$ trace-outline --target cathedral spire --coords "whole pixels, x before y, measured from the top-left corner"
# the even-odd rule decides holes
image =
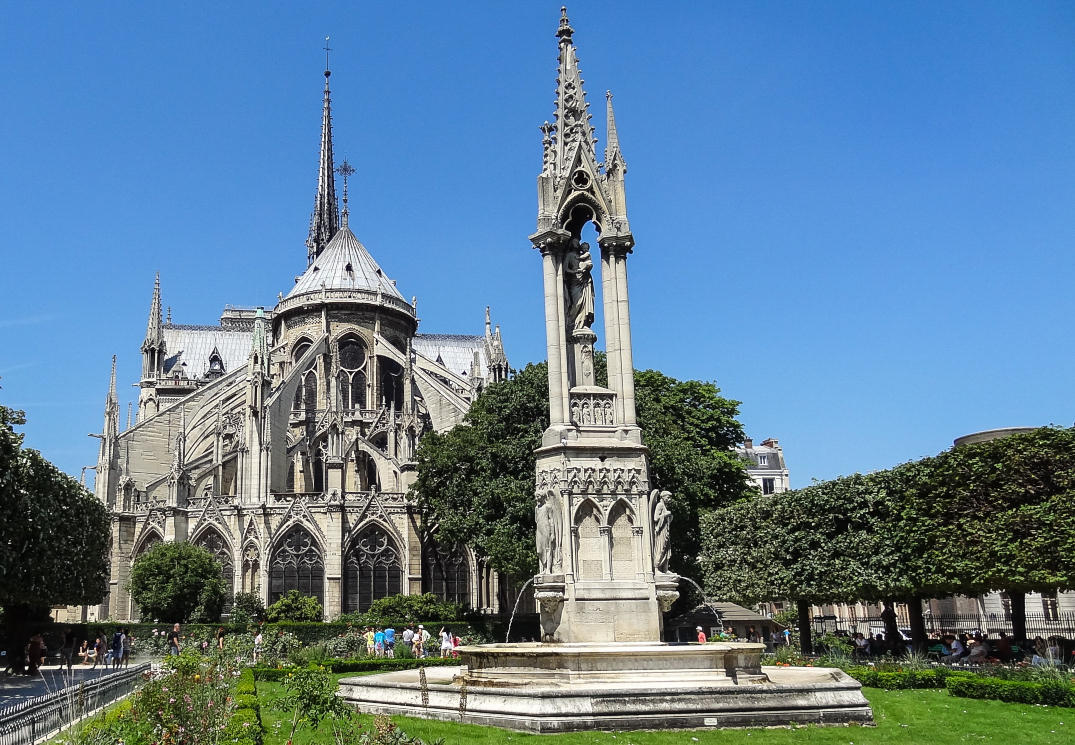
[[[105,405],[111,406],[113,405],[118,406],[118,400],[116,388],[116,372],[117,356],[113,354],[112,359],[109,390]]]
[[[119,434],[119,405],[116,387],[116,372],[117,356],[113,355],[112,360],[109,390],[106,399],[104,418],[103,434],[106,441],[109,442],[113,441]]]
[[[339,228],[339,213],[334,178],[331,112],[329,79],[332,71],[328,67],[328,37],[326,37],[326,68],[324,72],[325,80],[323,99],[323,113],[318,180],[314,209],[311,218],[309,234],[306,243],[308,250],[308,266],[312,264]]]
[[[160,343],[163,338],[162,309],[161,301],[159,271],[157,272],[155,277],[153,294],[147,324],[147,331],[143,347],[143,351],[150,346],[155,346]]]

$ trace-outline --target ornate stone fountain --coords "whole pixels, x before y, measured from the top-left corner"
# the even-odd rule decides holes
[[[762,643],[663,644],[662,615],[678,597],[678,576],[669,570],[672,494],[653,488],[636,415],[626,265],[634,244],[627,217],[624,188],[625,163],[620,151],[610,93],[607,97],[608,134],[604,162],[599,166],[566,9],[560,20],[556,123],[542,126],[544,155],[539,184],[538,230],[529,238],[542,258],[551,422],[536,453],[535,514],[539,574],[533,579],[542,632],[541,643],[495,644],[460,647],[460,667],[382,674],[341,680],[341,695],[364,711],[489,724],[538,732],[592,729],[643,729],[817,723],[870,722],[873,717],[858,683],[837,669],[761,668]],[[595,259],[581,234],[588,223],[597,229],[608,383],[600,386],[594,366]]]

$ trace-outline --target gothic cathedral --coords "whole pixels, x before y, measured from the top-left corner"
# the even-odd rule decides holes
[[[320,600],[328,620],[346,612],[366,610],[375,598],[428,591],[473,609],[499,610],[498,577],[466,546],[437,546],[422,533],[420,515],[406,494],[415,477],[414,452],[423,433],[455,427],[486,385],[506,379],[509,370],[499,329],[492,328],[487,307],[483,335],[418,334],[417,302],[402,295],[348,226],[346,177],[353,172],[346,163],[334,167],[329,75],[326,69],[317,191],[307,242],[307,268],[272,309],[226,307],[218,325],[183,325],[163,316],[159,277],[155,284],[141,353],[143,362],[136,421],[121,432],[114,360],[97,465],[96,495],[113,510],[109,593],[102,605],[80,611],[85,620],[139,618],[126,586],[132,561],[156,542],[186,540],[205,547],[220,561],[230,591],[257,592],[268,605],[293,588]],[[338,209],[335,174],[344,177],[343,210]]]

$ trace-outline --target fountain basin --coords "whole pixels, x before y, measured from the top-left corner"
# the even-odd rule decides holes
[[[586,644],[533,644],[478,645],[460,648],[461,666],[404,671],[341,679],[339,695],[365,713],[390,714],[494,726],[537,733],[594,730],[621,730],[763,726],[812,723],[819,724],[872,723],[872,713],[858,683],[838,669],[763,667],[759,663],[763,645],[726,643],[700,645],[648,643]]]
[[[459,648],[461,667],[459,675],[468,685],[492,686],[529,685],[539,681],[551,685],[573,685],[589,682],[621,682],[668,680],[691,681],[718,685],[766,681],[759,664],[764,644],[719,643],[700,645],[694,644],[642,643],[623,642],[619,643],[574,643],[556,644],[534,643],[473,645]]]

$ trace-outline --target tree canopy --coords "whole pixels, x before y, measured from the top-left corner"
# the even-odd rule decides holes
[[[425,513],[427,529],[441,546],[463,541],[489,560],[495,571],[518,578],[532,576],[537,568],[534,538],[534,452],[549,421],[546,364],[530,364],[506,381],[489,386],[473,404],[462,425],[444,433],[432,433],[423,438],[417,453],[418,475],[414,490]],[[695,560],[700,542],[698,514],[750,493],[749,481],[743,463],[730,448],[744,439],[738,420],[738,403],[721,397],[715,384],[696,381],[680,381],[653,370],[635,372],[637,412],[644,442],[648,447],[652,486],[675,493],[672,570],[688,576],[699,576]],[[597,379],[604,378],[603,357],[598,356]]]
[[[1023,592],[1075,588],[1075,429],[1048,427],[984,442],[960,446],[935,456],[867,475],[855,474],[776,495],[742,501],[702,517],[702,561],[709,591],[723,598],[748,603],[766,599],[789,598],[812,603],[896,600],[908,600],[915,633],[921,598],[1005,590],[1013,596],[1014,632],[1019,636]]]
[[[132,598],[139,607],[143,618],[171,622],[214,622],[219,619],[226,597],[227,590],[222,575],[222,567],[206,549],[187,542],[157,543],[136,559],[131,569],[129,587]]]
[[[9,609],[14,606],[43,607],[58,605],[95,603],[103,600],[106,590],[109,515],[106,507],[73,478],[58,469],[35,450],[22,447],[22,435],[13,428],[26,422],[23,413],[0,405],[0,499],[2,503],[0,525],[0,606]]]

